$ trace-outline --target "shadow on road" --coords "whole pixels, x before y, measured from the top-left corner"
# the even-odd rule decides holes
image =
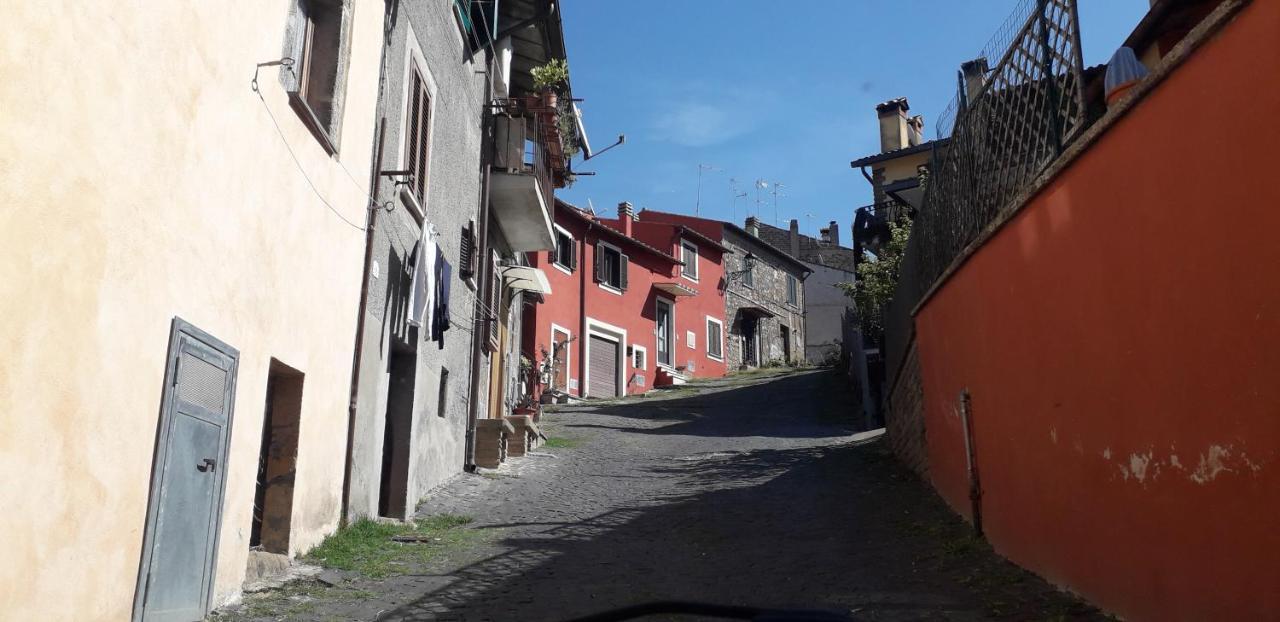
[[[973,619],[996,615],[1013,619],[1090,618],[1098,614],[991,553],[930,491],[891,458],[879,439],[824,447],[708,455],[707,459],[656,466],[653,471],[677,475],[682,483],[666,496],[576,522],[540,523],[503,542],[510,552],[490,557],[452,573],[452,584],[379,617],[384,620],[559,620],[648,601],[678,599],[741,605],[856,610],[859,619]],[[804,377],[785,380],[804,385]]]
[[[565,427],[608,429],[648,435],[679,435],[713,437],[763,436],[781,438],[828,438],[845,436],[864,430],[859,398],[837,370],[823,369],[779,377],[747,380],[750,384],[720,388],[713,385],[709,391],[687,397],[665,398],[631,398],[626,401],[595,405],[587,404],[562,411],[571,420],[573,411],[582,410],[598,414],[655,422],[670,422],[664,426],[645,428],[569,422]],[[705,390],[707,386],[697,386],[697,390]]]

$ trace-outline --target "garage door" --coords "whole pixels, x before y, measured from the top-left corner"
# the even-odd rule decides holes
[[[618,384],[618,371],[619,343],[593,335],[590,337],[589,372],[590,376],[588,391],[588,395],[592,397],[613,397],[619,395]]]

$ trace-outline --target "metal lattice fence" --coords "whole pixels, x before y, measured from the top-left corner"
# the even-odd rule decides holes
[[[887,341],[904,349],[910,330],[909,312],[963,250],[978,237],[1006,205],[1031,183],[1062,151],[1064,145],[1085,128],[1087,121],[1084,98],[1083,71],[1075,0],[1024,0],[983,52],[999,59],[986,73],[981,62],[969,81],[961,77],[954,109],[954,124],[944,116],[937,129],[952,134],[949,146],[931,170],[923,205],[914,221],[910,241],[900,269],[900,281],[885,320]]]

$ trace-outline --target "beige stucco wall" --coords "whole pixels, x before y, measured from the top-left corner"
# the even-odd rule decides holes
[[[0,531],[0,610],[4,619],[125,620],[130,615],[141,548],[170,319],[180,316],[241,350],[215,589],[215,605],[236,597],[244,572],[269,359],[275,357],[305,373],[292,547],[307,550],[338,525],[352,353],[364,233],[340,221],[313,193],[249,85],[255,64],[281,56],[288,1],[241,0],[233,2],[162,2],[139,4],[64,2],[10,3],[0,24],[0,315]],[[375,0],[356,0],[340,157],[351,177],[326,155],[290,109],[272,67],[261,72],[265,99],[318,191],[349,220],[362,225],[373,135],[382,7]]]
[[[928,163],[931,154],[928,150],[918,153],[889,160],[877,165],[877,168],[883,167],[884,177],[886,183],[919,176],[918,167]]]

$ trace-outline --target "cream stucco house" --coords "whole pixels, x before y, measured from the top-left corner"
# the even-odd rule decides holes
[[[0,38],[0,314],[0,469],[2,484],[0,610],[4,619],[78,620],[193,619],[238,595],[251,545],[295,554],[313,546],[339,525],[354,344],[373,146],[384,3],[369,0],[242,0],[216,3],[18,3],[7,8]]]

